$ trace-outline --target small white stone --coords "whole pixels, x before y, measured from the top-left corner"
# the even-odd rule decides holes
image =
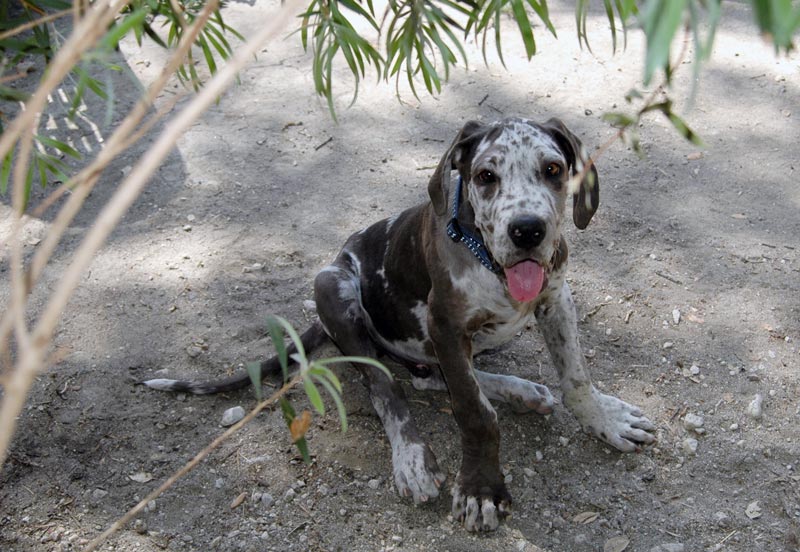
[[[739,425],[738,423],[734,423],[730,425],[729,429],[732,431],[736,431],[739,429]]]
[[[762,408],[763,397],[761,394],[757,394],[754,398],[749,404],[746,409],[746,414],[752,418],[756,420],[760,419],[763,413]]]
[[[222,417],[221,424],[224,427],[228,427],[233,425],[243,419],[245,415],[245,410],[241,406],[237,406],[229,409],[224,412]]]
[[[681,317],[681,313],[679,309],[674,309],[672,312],[672,316],[673,322],[676,326],[680,323]]]
[[[688,454],[695,455],[697,454],[698,442],[695,438],[686,438],[683,442],[683,447],[684,451]]]
[[[563,436],[559,437],[559,444],[563,447],[567,446],[569,443],[569,439],[566,437]]]
[[[369,488],[374,490],[378,489],[378,488],[380,484],[380,480],[376,479],[370,479],[367,484]]]
[[[688,430],[696,430],[704,425],[704,420],[703,416],[698,415],[691,413],[685,415],[683,422],[684,428]]]
[[[296,494],[296,493],[293,489],[289,488],[286,492],[284,496],[284,498],[286,502],[290,502],[295,498]]]
[[[695,376],[700,374],[700,367],[695,364],[694,364],[690,367],[690,371],[691,375],[695,375]]]
[[[541,462],[543,459],[543,455],[541,451],[540,450],[536,450],[538,451],[535,451],[535,457],[537,462]]]
[[[534,477],[536,474],[537,473],[533,470],[527,467],[526,466],[523,470],[524,475],[528,477]]]
[[[674,345],[674,343],[669,341],[668,341],[663,344],[663,349],[671,349]]]
[[[195,215],[191,214],[190,213],[187,217],[187,221],[192,222],[194,222],[196,218]]]

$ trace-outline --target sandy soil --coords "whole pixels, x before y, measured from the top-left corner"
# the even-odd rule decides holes
[[[800,63],[797,54],[778,58],[757,37],[747,7],[728,1],[713,60],[703,74],[696,104],[687,117],[708,145],[703,151],[686,143],[654,114],[640,130],[646,161],[619,144],[599,161],[602,206],[587,231],[569,229],[571,284],[579,308],[581,340],[598,386],[642,407],[658,427],[658,445],[625,456],[586,436],[561,405],[549,417],[519,416],[499,405],[503,464],[514,500],[514,514],[495,535],[470,536],[449,518],[449,494],[421,508],[398,496],[392,486],[389,446],[355,371],[341,367],[351,428],[341,435],[334,410],[313,422],[309,443],[316,460],[309,468],[297,459],[279,412],[265,412],[110,541],[105,550],[313,550],[584,551],[625,549],[629,551],[798,550],[800,534],[800,401],[799,397],[800,232],[798,174]],[[219,434],[223,410],[256,402],[251,391],[208,397],[173,396],[134,385],[138,380],[165,375],[203,379],[224,375],[270,351],[263,318],[276,312],[303,328],[314,273],[330,261],[349,233],[426,199],[426,178],[465,120],[559,116],[593,148],[613,134],[600,115],[625,105],[623,94],[640,81],[641,41],[632,33],[627,51],[612,57],[605,17],[599,11],[590,21],[595,55],[578,49],[570,6],[554,6],[559,42],[538,29],[540,53],[528,64],[509,32],[506,71],[496,62],[459,71],[438,99],[393,98],[393,86],[367,84],[351,110],[346,77],[338,84],[339,125],[313,93],[309,59],[294,36],[268,47],[227,94],[188,132],[96,260],[65,314],[55,342],[66,355],[36,382],[0,480],[0,549],[7,552],[77,550]],[[73,137],[84,150],[94,149],[136,96],[135,76],[146,84],[158,68],[161,52],[128,44],[122,51],[132,73],[116,77],[117,116],[95,130],[82,119],[60,135]],[[414,413],[451,481],[460,460],[457,433],[446,396],[408,388]],[[542,341],[534,327],[504,349],[476,361],[486,371],[506,371],[559,388]],[[113,164],[72,229],[40,288],[51,288],[97,211],[147,145],[147,140]],[[247,36],[268,16],[276,3],[232,4],[225,14]],[[684,64],[675,95],[685,99],[692,74],[691,63]],[[50,223],[45,219],[30,224],[29,253]],[[747,407],[758,393],[764,398],[761,418],[748,416]],[[686,428],[686,415],[703,416],[702,434]],[[0,298],[8,300],[7,263],[3,260]],[[105,108],[91,105],[87,114],[102,121]],[[687,449],[688,437],[697,440],[696,453]],[[32,309],[40,308],[43,294],[36,293]],[[302,407],[302,391],[292,397]]]

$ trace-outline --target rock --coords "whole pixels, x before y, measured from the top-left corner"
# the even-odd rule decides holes
[[[201,354],[202,354],[202,348],[196,345],[191,345],[186,348],[186,351],[189,357],[194,358],[195,358]]]
[[[668,341],[663,344],[663,349],[669,349],[673,348],[674,344],[673,342]]]
[[[704,419],[702,416],[691,413],[687,413],[684,418],[683,422],[684,428],[691,431],[695,431],[700,428],[704,425]]]
[[[535,457],[537,462],[541,462],[543,459],[543,454],[540,450],[536,450],[535,453]]]
[[[692,455],[696,455],[698,446],[698,441],[693,438],[685,438],[682,444],[683,449],[686,453]]]
[[[147,533],[147,526],[145,521],[141,519],[136,519],[133,524],[133,527],[134,531],[138,533],[143,535]]]
[[[97,488],[99,489],[95,489],[92,493],[92,499],[96,501],[98,501],[102,499],[108,495],[108,491],[101,489]]]
[[[752,520],[760,518],[762,515],[762,511],[760,507],[759,501],[754,501],[749,503],[745,511],[745,513],[749,519],[753,519]]]
[[[700,367],[695,364],[693,364],[690,368],[690,374],[695,376],[700,374]]]
[[[652,547],[649,552],[684,552],[685,548],[684,543],[665,543]]]
[[[531,478],[535,476],[536,474],[537,473],[533,470],[529,468],[525,467],[523,470],[524,475]]]
[[[672,312],[672,316],[673,322],[676,326],[680,323],[681,317],[681,313],[679,309],[674,309]]]
[[[224,427],[228,427],[233,425],[243,419],[245,415],[245,410],[241,406],[237,406],[229,409],[224,412],[222,417],[221,424]]]
[[[718,511],[713,514],[713,518],[716,524],[722,528],[727,528],[730,526],[731,520],[730,516],[726,512],[722,511]]]
[[[746,409],[746,414],[750,417],[756,420],[760,419],[763,413],[762,408],[763,396],[760,394],[756,394],[753,400],[749,404]]]
[[[569,439],[566,437],[561,436],[560,438],[559,436],[559,444],[563,447],[567,446],[569,443]]]
[[[370,489],[376,490],[378,489],[380,484],[380,480],[376,479],[370,479],[367,484]]]
[[[264,508],[270,509],[274,505],[275,501],[274,497],[269,493],[263,493],[260,498],[260,501]]]
[[[214,485],[216,489],[220,489],[223,488],[224,484],[224,479],[222,478],[218,478],[217,480],[216,478]]]
[[[284,498],[286,502],[290,502],[295,498],[296,494],[295,490],[290,488],[286,492],[284,496]]]

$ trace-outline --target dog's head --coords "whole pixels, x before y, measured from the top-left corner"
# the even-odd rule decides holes
[[[516,287],[535,289],[532,294],[538,294],[561,241],[561,228],[567,197],[573,195],[573,221],[581,230],[587,226],[599,204],[599,179],[593,165],[580,182],[573,182],[588,162],[588,155],[576,136],[557,118],[542,124],[517,118],[487,125],[476,122],[467,122],[441,161],[429,183],[429,192],[436,215],[445,216],[451,207],[452,197],[450,171],[456,169],[462,178],[464,199],[471,208],[472,221],[483,237],[485,244],[498,264],[504,269],[512,296],[519,300],[531,300],[531,292],[524,293]]]

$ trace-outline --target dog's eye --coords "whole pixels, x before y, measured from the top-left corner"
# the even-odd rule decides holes
[[[491,171],[487,170],[483,170],[477,174],[476,179],[477,183],[484,185],[488,185],[491,184],[496,183],[498,179],[495,173]]]
[[[546,168],[546,173],[548,177],[557,177],[561,175],[563,168],[557,163],[552,162],[548,164]]]

